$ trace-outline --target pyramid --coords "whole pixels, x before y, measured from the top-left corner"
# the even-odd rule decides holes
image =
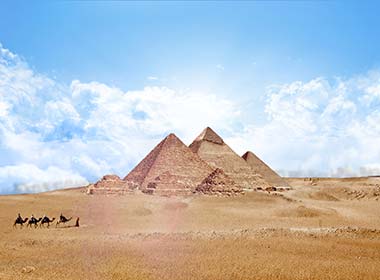
[[[232,196],[241,194],[245,194],[244,193],[243,189],[238,185],[230,178],[226,175],[222,169],[216,168],[213,172],[208,175],[195,189],[195,193],[199,193],[211,195]]]
[[[115,175],[105,175],[98,181],[94,184],[95,189],[96,188],[118,187],[122,187],[126,184],[125,183],[119,176]]]
[[[87,193],[90,194],[124,194],[131,193],[133,192],[133,188],[126,182],[119,178],[119,176],[115,175],[105,175],[98,181],[94,184],[90,184],[87,188]]]
[[[190,194],[199,183],[212,172],[212,168],[195,154],[174,134],[170,134],[163,140],[123,179],[132,184],[137,184],[144,193],[156,193],[165,195],[178,194]]]
[[[266,181],[274,186],[287,187],[289,186],[288,183],[273,170],[264,162],[253,153],[249,151],[242,156],[242,157],[251,167],[255,172],[263,176],[263,177]]]
[[[213,168],[220,168],[234,181],[244,189],[255,189],[259,187],[265,188],[271,186],[267,182],[248,165],[246,161],[234,152],[228,145],[224,143],[223,139],[212,130],[211,128],[207,127],[193,142],[189,147],[196,154]]]

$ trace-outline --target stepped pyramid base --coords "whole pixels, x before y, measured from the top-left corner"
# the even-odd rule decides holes
[[[88,188],[87,190],[87,194],[96,195],[125,195],[132,194],[136,193],[134,191],[127,188]]]
[[[244,194],[244,192],[242,188],[234,182],[231,178],[226,175],[222,169],[217,168],[206,177],[195,189],[194,193],[198,193],[210,195],[225,196],[232,196]]]
[[[142,192],[149,195],[154,195],[170,197],[173,196],[189,196],[193,195],[193,191],[189,190],[181,189],[162,189],[156,190],[150,189],[146,189],[142,191]]]
[[[87,194],[98,194],[102,195],[107,194],[114,194],[119,195],[132,194],[135,192],[132,190],[136,189],[136,186],[119,178],[117,175],[104,175],[99,181],[94,184],[89,185],[87,188]]]

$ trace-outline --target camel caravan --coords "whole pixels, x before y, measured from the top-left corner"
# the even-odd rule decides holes
[[[34,225],[34,228],[40,227],[41,228],[45,228],[45,224],[47,228],[49,228],[51,223],[55,222],[55,218],[50,219],[48,216],[44,215],[44,216],[39,218],[35,218],[33,214],[32,214],[30,218],[22,218],[20,214],[21,213],[19,213],[14,223],[13,227],[16,228],[18,224],[20,228],[24,228],[23,227],[26,222],[26,227],[32,228]],[[60,225],[65,225],[72,220],[72,217],[68,218],[66,218],[61,212],[59,219],[56,224],[56,228]],[[79,227],[79,217],[77,217],[74,227]]]

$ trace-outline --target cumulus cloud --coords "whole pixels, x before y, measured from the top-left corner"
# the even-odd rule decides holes
[[[176,132],[184,141],[188,142],[207,125],[211,125],[220,130],[228,130],[237,119],[239,114],[236,104],[212,94],[189,91],[178,91],[165,87],[146,87],[137,91],[126,91],[97,82],[83,83],[76,79],[67,86],[34,71],[20,57],[1,47],[0,72],[0,168],[0,192],[19,191],[33,192],[55,188],[77,186],[88,181],[93,182],[106,173],[115,173],[124,177],[132,167],[169,132]]]
[[[155,81],[160,79],[159,78],[155,76],[148,76],[147,79],[151,81]]]
[[[19,165],[0,167],[0,185],[4,189],[3,192],[7,193],[22,192],[20,193],[37,192],[41,192],[59,188],[63,188],[69,186],[78,186],[85,185],[88,183],[86,179],[74,172],[60,169],[56,167],[51,166],[43,170],[32,164],[21,164]]]
[[[239,100],[232,101],[214,94],[189,90],[176,90],[166,87],[147,87],[134,91],[127,91],[98,82],[84,83],[77,79],[67,85],[36,72],[21,57],[0,46],[0,193],[21,192],[32,192],[83,185],[95,181],[104,174],[113,173],[123,176],[167,134],[174,131],[188,145],[205,126],[210,126],[217,130],[240,155],[248,149],[256,153],[282,174],[288,176],[355,176],[380,174],[380,148],[380,72],[374,71],[346,79],[338,78],[331,80],[324,78],[317,78],[307,82],[299,81],[268,87],[264,111],[268,120],[260,125],[249,119],[241,119]]]
[[[9,106],[8,104],[4,102],[0,102],[0,117],[4,117],[8,114],[8,110]]]
[[[286,176],[359,176],[380,174],[378,167],[380,160],[380,113],[377,98],[377,89],[380,85],[380,72],[374,72],[344,80],[338,79],[331,81],[325,78],[319,78],[306,82],[297,81],[292,83],[269,87],[265,109],[269,120],[262,126],[247,126],[243,134],[237,134],[230,139],[236,148],[247,147],[258,152],[260,156],[268,161],[272,166],[276,166],[280,173]]]

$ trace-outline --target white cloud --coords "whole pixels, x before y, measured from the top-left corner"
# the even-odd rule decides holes
[[[224,66],[221,64],[217,64],[216,67],[218,70],[223,71],[225,70]]]
[[[374,163],[372,164],[367,164],[361,167],[359,173],[360,174],[366,174],[371,176],[375,175],[379,175],[380,173],[380,163]]]
[[[1,102],[0,100],[0,117],[4,117],[7,116],[9,107],[8,103],[4,102]]]
[[[159,78],[155,76],[148,76],[147,79],[151,81],[155,81],[160,79]]]
[[[104,174],[113,173],[123,176],[167,134],[174,131],[187,145],[208,125],[226,137],[224,138],[239,154],[251,149],[284,175],[325,176],[373,175],[379,173],[380,151],[380,101],[379,97],[380,73],[375,71],[356,77],[331,81],[324,78],[317,78],[307,82],[296,81],[288,84],[272,86],[268,88],[265,112],[268,118],[266,123],[259,125],[253,120],[241,119],[238,102],[222,98],[215,94],[185,90],[181,91],[163,87],[147,87],[134,91],[127,91],[96,82],[84,83],[76,79],[69,85],[65,85],[32,70],[21,58],[0,46],[0,192],[30,192],[83,184],[87,181],[95,181]]]
[[[79,104],[89,103],[93,106],[80,111],[81,117],[86,119],[85,129],[89,131],[95,129],[99,137],[106,138],[124,145],[128,143],[124,141],[139,134],[139,137],[154,137],[156,141],[165,134],[174,131],[178,133],[185,141],[189,141],[202,129],[209,124],[225,129],[239,114],[236,105],[231,102],[210,94],[203,94],[190,91],[180,92],[164,87],[145,87],[144,90],[124,92],[116,88],[110,88],[103,84],[93,83],[84,84],[74,80],[71,87],[74,99],[85,95],[85,100],[79,98]],[[224,114],[219,113],[224,110]]]
[[[10,192],[40,192],[60,188],[73,187],[86,185],[88,183],[86,179],[74,172],[60,169],[53,166],[48,167],[43,170],[32,164],[22,164],[18,165],[13,165],[2,167],[0,167],[0,185],[3,189],[3,191]]]
[[[228,130],[232,122],[236,121],[239,113],[235,104],[225,99],[219,99],[216,95],[187,91],[180,92],[164,87],[146,87],[141,90],[124,92],[120,89],[96,82],[85,83],[75,80],[68,87],[31,70],[29,66],[17,56],[3,50],[7,55],[0,64],[0,104],[4,104],[0,120],[0,167],[4,170],[0,175],[0,192],[15,191],[36,191],[76,184],[81,177],[93,182],[106,173],[115,173],[124,177],[132,167],[169,132],[176,132],[183,140],[188,142],[206,126],[211,125],[219,129]],[[19,170],[24,173],[27,165],[31,171],[20,177],[9,175],[10,170]],[[56,173],[56,181],[46,176],[46,172]],[[73,180],[69,181],[71,173]]]
[[[288,84],[271,87],[268,92],[265,110],[269,118],[267,123],[261,126],[251,125],[247,127],[242,135],[238,133],[231,138],[231,142],[241,153],[245,147],[257,152],[265,160],[280,171],[283,175],[296,176],[352,176],[380,174],[379,169],[367,167],[380,162],[380,113],[379,106],[373,102],[361,102],[368,99],[368,92],[373,92],[380,84],[380,72],[371,72],[366,75],[355,77],[345,80],[339,79],[332,81],[322,78],[315,79],[308,82],[295,82]]]

